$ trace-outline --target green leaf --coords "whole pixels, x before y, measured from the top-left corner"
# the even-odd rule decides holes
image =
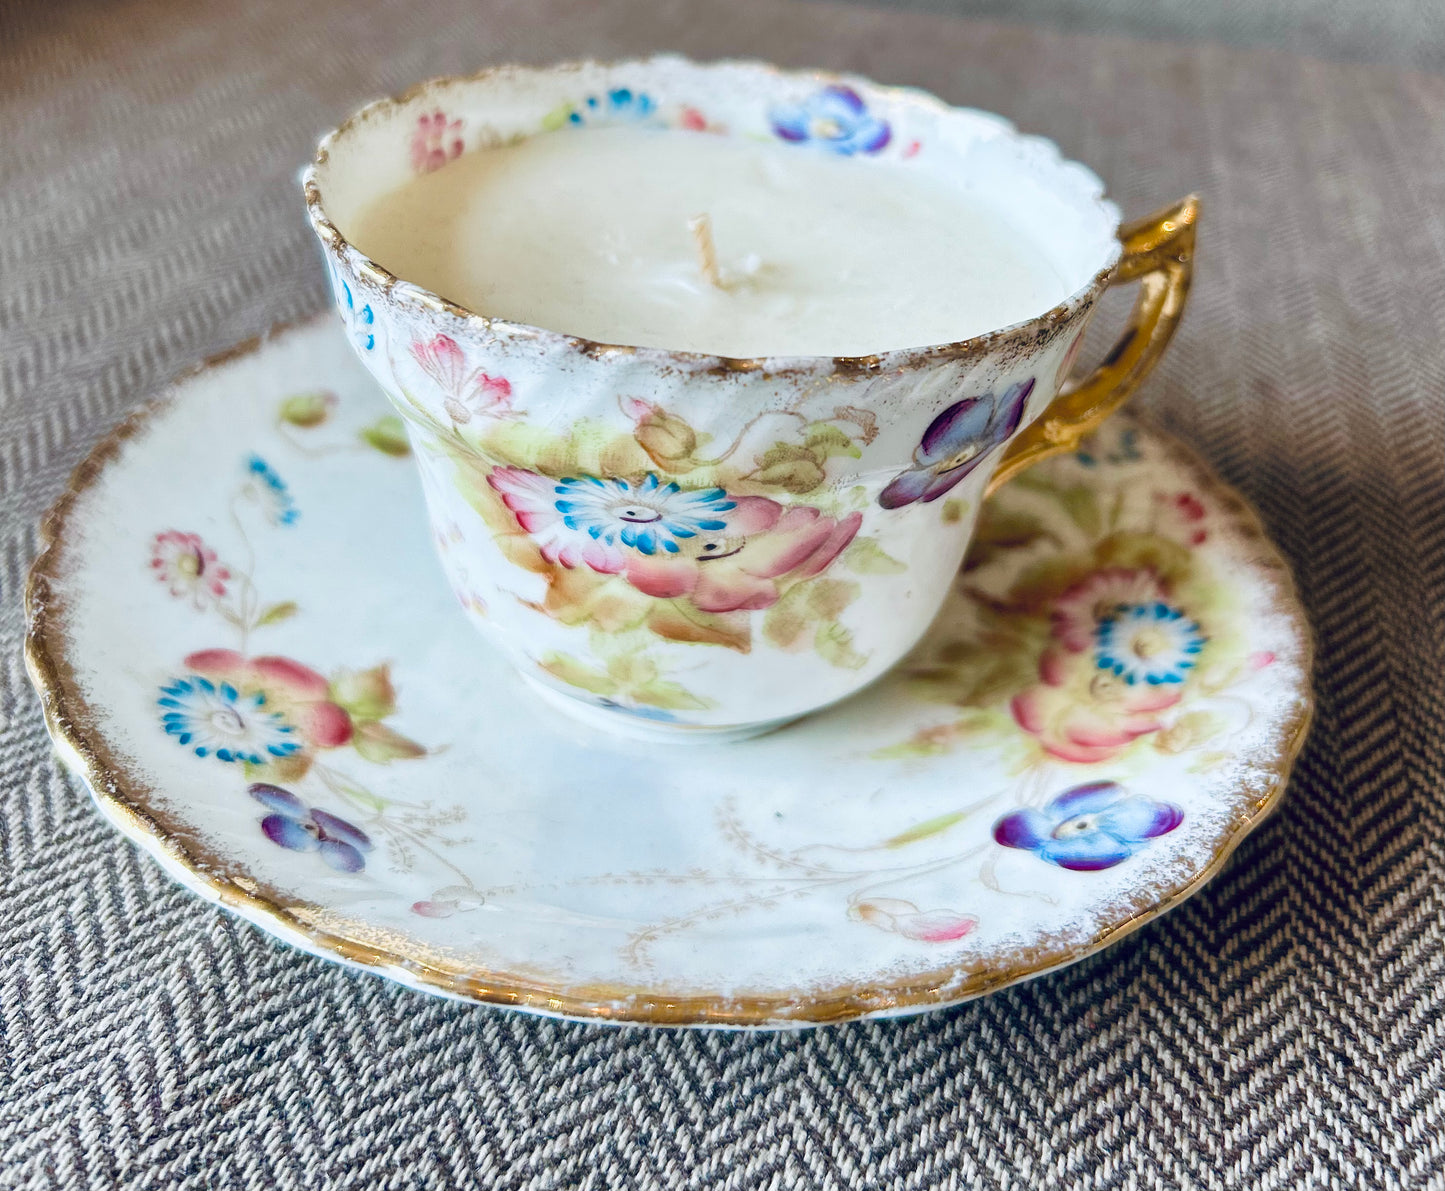
[[[751,647],[751,628],[748,613],[719,614],[704,612],[681,600],[658,600],[648,614],[646,623],[650,630],[664,639],[683,642],[718,645],[748,654]]]
[[[372,721],[382,719],[396,711],[396,694],[390,678],[388,663],[362,671],[340,670],[331,680],[331,699],[348,712],[354,721]]]
[[[393,457],[404,457],[410,454],[410,447],[401,419],[395,415],[385,415],[369,426],[362,429],[359,433],[362,440],[370,446],[384,454]]]
[[[1171,539],[1152,533],[1129,531],[1122,531],[1112,534],[1099,543],[1094,552],[1098,566],[1114,566],[1137,570],[1151,569],[1166,582],[1181,582],[1189,576],[1193,565],[1193,555],[1189,548]]]
[[[807,426],[804,432],[804,446],[818,457],[825,460],[833,456],[860,457],[861,451],[847,434],[837,426],[829,422],[818,422]]]
[[[644,654],[628,653],[611,658],[606,665],[606,671],[609,677],[616,681],[620,689],[625,692],[653,683],[658,678],[658,668],[655,662]]]
[[[808,606],[808,583],[792,586],[764,615],[762,634],[772,644],[783,649],[793,649],[799,647],[809,625],[815,618]]]
[[[618,684],[613,678],[590,669],[569,654],[551,653],[541,663],[541,668],[566,684],[603,696],[611,696],[618,692]]]
[[[1092,537],[1098,535],[1102,528],[1102,518],[1094,489],[1081,485],[1059,491],[1058,496],[1067,513],[1079,528]]]
[[[256,627],[261,627],[278,623],[295,615],[300,608],[295,601],[285,601],[271,605],[263,610],[256,622]]]
[[[637,702],[664,710],[702,710],[712,706],[710,702],[691,693],[679,684],[659,679],[633,689],[630,693]]]
[[[852,632],[835,622],[819,625],[814,637],[814,647],[819,656],[831,664],[841,668],[860,669],[868,659],[854,648]]]
[[[805,494],[817,488],[824,481],[823,459],[805,447],[782,443],[777,443],[757,459],[758,467],[751,477],[761,483],[780,488],[795,494]]]
[[[960,523],[968,511],[969,502],[961,498],[953,497],[944,501],[941,510],[941,519],[944,524],[952,525]]]
[[[888,555],[874,538],[861,537],[855,539],[842,556],[843,565],[853,572],[861,574],[897,574],[906,571],[906,564]]]
[[[570,103],[565,103],[560,106],[549,111],[541,120],[541,126],[544,131],[556,131],[568,126],[574,109]]]
[[[1038,651],[1027,640],[1011,641],[959,642],[934,664],[910,670],[910,676],[925,689],[921,692],[931,699],[964,707],[985,708],[1004,701],[1037,680]]]
[[[929,819],[886,840],[883,846],[890,848],[897,848],[940,834],[961,822],[968,816],[965,812],[951,812]]]
[[[1002,552],[1027,547],[1043,539],[1052,539],[1053,535],[1042,520],[1030,513],[1008,509],[991,502],[984,506],[968,552],[968,566],[975,567],[983,565]]]
[[[898,744],[875,749],[869,756],[876,760],[907,760],[944,755],[951,751],[948,744],[924,737],[925,738],[911,738]]]
[[[357,753],[365,760],[379,764],[386,764],[399,759],[415,759],[426,755],[427,750],[422,746],[379,722],[365,722],[357,725],[351,742]]]
[[[337,401],[336,395],[328,391],[318,390],[294,394],[284,399],[279,405],[278,416],[282,421],[300,428],[313,428],[325,423]]]
[[[812,618],[821,621],[834,621],[857,597],[861,590],[859,584],[850,580],[819,578],[798,586],[807,588],[807,607]]]

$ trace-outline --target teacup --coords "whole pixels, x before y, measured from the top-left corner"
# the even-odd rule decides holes
[[[988,492],[1035,461],[1073,448],[1129,395],[1162,354],[1187,301],[1198,203],[1191,197],[1124,227],[1096,175],[994,115],[951,107],[921,92],[737,61],[703,65],[668,56],[640,61],[489,70],[469,78],[440,79],[363,109],[322,140],[303,185],[351,344],[407,422],[443,567],[466,613],[551,703],[611,731],[663,739],[734,739],[767,730],[848,696],[890,669],[918,640],[942,606]],[[462,152],[540,135],[581,136],[556,115],[579,109],[605,124],[608,96],[645,97],[624,118],[794,140],[775,113],[803,110],[821,92],[847,99],[870,123],[869,152],[931,155],[933,167],[1014,207],[1072,296],[1031,319],[961,341],[860,356],[731,358],[596,342],[476,313],[389,272],[357,250],[344,234],[367,202]],[[1137,279],[1141,288],[1125,330],[1102,364],[1081,379],[1067,380],[1085,326],[1106,287]],[[479,403],[476,377],[492,385]]]

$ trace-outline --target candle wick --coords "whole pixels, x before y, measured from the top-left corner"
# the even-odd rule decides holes
[[[688,227],[693,237],[700,271],[708,283],[720,289],[725,288],[719,272],[710,216],[704,213],[689,219]]]

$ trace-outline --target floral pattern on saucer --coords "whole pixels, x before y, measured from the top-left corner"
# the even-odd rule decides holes
[[[188,884],[314,953],[372,966],[416,986],[548,1012],[612,1020],[755,1025],[811,1023],[945,1005],[1077,959],[1189,896],[1276,802],[1308,718],[1309,641],[1286,571],[1243,503],[1158,433],[1120,419],[1076,456],[1046,462],[1006,487],[986,506],[979,538],[939,622],[901,669],[856,697],[774,734],[734,745],[650,747],[579,727],[542,705],[459,617],[431,556],[425,516],[378,395],[331,324],[309,324],[183,382],[167,404],[104,443],[48,523],[52,540],[31,581],[28,657],[57,740],[108,816]],[[642,601],[733,603],[694,576],[697,562],[663,576],[630,570],[631,557],[671,565],[744,509],[788,549],[746,572],[773,648],[812,638],[820,579],[844,562],[884,564],[848,530],[848,513],[702,484],[668,491],[657,464],[636,487],[477,477],[507,535],[560,575],[613,581]],[[686,682],[653,666],[626,625],[585,661],[560,650],[542,659],[549,672],[601,703],[667,718],[693,706]],[[701,448],[667,411],[638,403],[636,449],[648,458],[689,458]],[[604,552],[568,565],[542,556],[545,528],[557,524]],[[471,526],[439,527],[443,556]],[[497,407],[476,417],[501,430],[516,424]],[[615,502],[658,519],[615,517]],[[665,598],[633,587],[681,585]]]
[[[1277,663],[1273,652],[1252,647],[1250,629],[1207,545],[1221,524],[1204,491],[1152,473],[1136,429],[1127,425],[1107,431],[1070,462],[1023,474],[984,508],[960,583],[973,611],[966,635],[956,640],[937,639],[904,665],[921,696],[958,709],[955,721],[916,732],[911,739],[882,750],[884,756],[931,755],[986,737],[1033,756],[1083,766],[1124,762],[1146,750],[1187,757],[1200,768],[1222,763],[1230,756],[1227,742],[1242,713],[1234,688]],[[1067,467],[1077,477],[1064,483],[1050,479]],[[1113,461],[1101,467],[1099,453]]]

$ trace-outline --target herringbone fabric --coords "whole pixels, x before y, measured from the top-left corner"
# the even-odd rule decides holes
[[[0,8],[0,1011],[0,1185],[17,1188],[802,1187],[1420,1187],[1445,1185],[1445,916],[1441,893],[1445,802],[1445,79],[1220,47],[1129,42],[812,3],[584,4],[570,0],[363,0],[70,3]],[[1284,808],[1190,904],[1109,951],[1063,972],[947,1013],[780,1036],[648,1032],[552,1023],[431,999],[293,952],[182,892],[102,822],[52,759],[19,659],[21,577],[36,548],[36,520],[90,444],[146,393],[198,357],[324,304],[323,278],[294,183],[314,136],[361,101],[424,76],[500,61],[663,49],[852,68],[1005,113],[1097,167],[1131,214],[1198,188],[1206,199],[1195,302],[1178,341],[1141,402],[1249,494],[1296,568],[1319,639],[1319,717]]]

